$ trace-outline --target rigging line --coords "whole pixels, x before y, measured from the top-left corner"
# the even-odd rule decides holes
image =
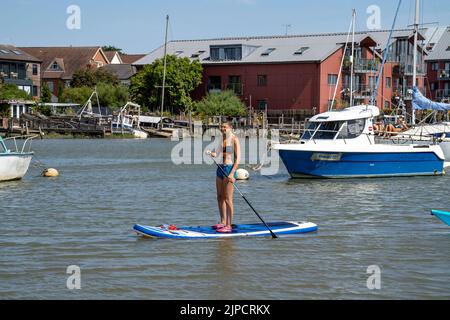
[[[384,66],[386,62],[389,49],[391,42],[392,37],[395,27],[399,11],[401,6],[402,0],[399,0],[399,1],[394,19],[392,26],[386,46],[385,51],[383,56],[383,60],[378,74],[377,76],[377,80],[376,84],[371,101],[371,104],[374,105],[377,97],[379,84],[380,84],[381,77],[383,73]]]
[[[341,76],[343,65],[345,58],[346,52],[348,47],[348,43],[353,24],[354,19],[353,18],[353,13],[347,36],[345,47],[344,49],[340,67],[334,93],[332,102],[330,106],[329,107],[329,111],[332,111],[335,102],[337,91]]]

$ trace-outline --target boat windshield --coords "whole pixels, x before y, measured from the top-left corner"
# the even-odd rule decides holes
[[[365,126],[365,119],[357,119],[355,120],[344,121],[324,122],[312,122],[308,123],[306,130],[302,137],[302,140],[308,140],[313,139],[322,140],[326,140],[339,139],[350,139],[355,138],[361,135],[364,130]]]
[[[306,130],[302,137],[303,140],[315,139],[322,140],[330,139],[334,139],[343,123],[343,121],[337,121],[335,122],[309,122]]]

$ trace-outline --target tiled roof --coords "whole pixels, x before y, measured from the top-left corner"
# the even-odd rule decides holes
[[[39,63],[42,61],[37,58],[18,48],[10,45],[1,45],[0,43],[0,60],[16,61],[33,62]]]
[[[117,51],[104,51],[105,55],[107,58],[110,63],[114,57],[117,53]]]
[[[102,49],[99,47],[22,47],[20,49],[42,60],[42,64],[41,69],[43,74],[43,78],[50,78],[54,77],[64,79],[71,79],[75,71],[86,68],[89,66],[98,50]],[[57,61],[63,71],[55,72],[48,69],[53,62]]]
[[[347,37],[347,33],[331,33],[327,34],[298,35],[225,38],[197,40],[177,40],[169,42],[167,50],[168,54],[174,54],[180,57],[187,57],[191,59],[197,59],[204,64],[225,64],[248,63],[316,62],[319,62],[324,60],[345,44]],[[243,52],[242,60],[237,61],[222,60],[220,61],[211,61],[210,56],[210,46],[220,46],[223,45],[240,45],[252,48],[246,56]],[[367,39],[372,40],[378,49],[384,49],[387,43],[390,31],[386,30],[375,31],[357,32],[355,35],[355,42],[359,42]],[[143,58],[133,64],[140,65],[150,64],[157,59],[163,57],[164,46],[161,46]],[[412,36],[413,32],[411,29],[394,30],[393,38],[407,38]],[[301,54],[296,54],[300,48],[308,48]],[[269,48],[275,48],[268,54],[264,54]]]
[[[145,54],[121,54],[120,56],[124,64],[132,64],[138,60],[143,58],[144,56],[145,58]]]
[[[129,80],[132,76],[136,74],[136,67],[130,64],[110,64],[105,66],[102,68],[115,74],[116,74],[120,81],[121,80]]]
[[[440,60],[450,60],[450,26],[442,35],[438,42],[437,43],[434,47],[432,51],[426,59],[427,61]]]

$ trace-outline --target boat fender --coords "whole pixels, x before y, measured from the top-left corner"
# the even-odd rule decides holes
[[[49,169],[45,169],[42,174],[43,177],[55,177],[59,176],[59,172],[56,169],[52,168],[47,168]]]
[[[250,176],[248,171],[244,169],[237,169],[235,175],[236,180],[248,180]]]

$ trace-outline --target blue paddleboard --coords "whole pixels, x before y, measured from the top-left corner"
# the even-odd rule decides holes
[[[432,210],[432,212],[431,214],[435,216],[441,220],[443,222],[449,226],[450,226],[450,212],[440,211],[436,210]]]
[[[180,227],[175,230],[171,230],[166,226],[155,227],[153,226],[145,226],[137,224],[133,228],[138,234],[146,237],[159,238],[185,239],[220,238],[255,236],[271,236],[270,231],[266,228],[264,224],[244,224],[234,225],[232,233],[219,233],[211,227]],[[318,231],[318,227],[316,224],[308,222],[273,222],[267,224],[276,235],[299,234]]]

